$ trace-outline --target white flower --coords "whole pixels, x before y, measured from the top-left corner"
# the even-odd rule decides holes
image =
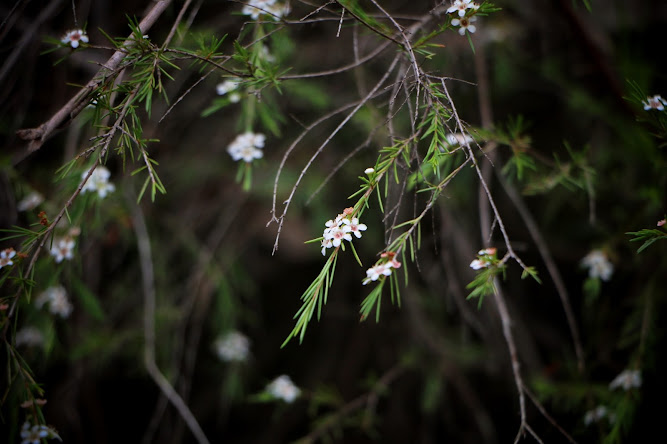
[[[609,385],[609,389],[612,390],[621,387],[627,391],[633,388],[640,388],[642,384],[642,378],[640,370],[630,370],[626,369],[619,374],[614,379]]]
[[[475,270],[480,270],[478,269],[489,267],[490,263],[486,261],[478,259],[471,261],[470,267]]]
[[[367,277],[363,282],[363,285],[365,285],[372,281],[377,281],[381,275],[388,276],[391,274],[391,270],[392,266],[387,263],[383,263],[374,266],[366,271]]]
[[[644,110],[648,110],[655,109],[663,112],[665,106],[667,105],[667,101],[659,95],[655,95],[652,97],[647,97],[647,100],[642,102],[644,105]]]
[[[477,254],[479,257],[471,262],[470,267],[475,270],[478,270],[482,268],[486,268],[492,265],[496,255],[497,251],[496,247],[492,247],[481,250],[479,250]]]
[[[349,229],[358,239],[362,237],[361,231],[367,230],[367,226],[364,224],[360,224],[358,218],[353,218],[351,219],[344,219],[343,222]]]
[[[449,145],[453,146],[458,145],[464,146],[474,141],[474,139],[467,134],[457,133],[450,133],[446,135],[446,139]]]
[[[589,269],[589,278],[599,278],[605,281],[610,280],[614,269],[613,265],[609,260],[604,252],[600,250],[591,250],[581,261],[581,265]]]
[[[33,326],[27,326],[22,328],[16,332],[15,343],[17,347],[22,346],[31,347],[42,346],[44,343],[44,336],[42,332],[37,328]]]
[[[246,336],[239,332],[235,331],[231,331],[216,340],[214,346],[217,354],[220,359],[227,362],[231,362],[235,361],[242,362],[247,360],[249,353],[250,340]]]
[[[321,253],[322,251],[322,255],[325,255],[326,253],[326,249],[331,248],[333,247],[333,243],[331,239],[326,239],[326,238],[322,240],[321,244],[322,248]]]
[[[269,48],[265,45],[261,45],[258,54],[259,59],[263,60],[267,62],[271,63],[275,62],[275,57],[270,53]]]
[[[477,9],[480,7],[471,1],[473,0],[455,0],[451,7],[447,9],[447,13],[451,13],[458,12],[459,17],[464,17],[468,9]]]
[[[601,405],[596,407],[596,408],[585,413],[584,420],[585,425],[589,425],[594,422],[598,422],[606,417],[607,417],[610,423],[614,423],[617,416],[613,413],[608,412],[607,406]]]
[[[343,239],[352,242],[352,238],[348,231],[352,231],[347,225],[342,227],[338,226],[333,227],[329,229],[327,236],[331,239],[334,247],[339,247]]]
[[[20,435],[22,439],[21,444],[40,444],[42,439],[48,437],[50,432],[49,428],[43,425],[38,425],[36,424],[31,426],[29,422],[24,422]]]
[[[459,19],[453,19],[450,23],[454,26],[460,26],[459,31],[458,31],[460,35],[465,35],[466,30],[471,33],[473,33],[476,31],[476,27],[471,23],[476,21],[478,17],[463,17]]]
[[[365,174],[370,175],[374,173],[375,172],[374,168],[370,167],[368,168],[364,171]]]
[[[72,48],[77,48],[81,42],[88,43],[88,38],[84,31],[80,29],[68,31],[66,35],[61,39],[62,43],[71,45]]]
[[[92,173],[86,182],[81,192],[83,193],[88,191],[97,192],[99,197],[102,199],[106,197],[108,193],[115,191],[115,185],[109,182],[110,174],[109,170],[103,166],[98,166]],[[87,171],[82,173],[82,180],[85,180],[88,173]]]
[[[291,403],[300,395],[301,391],[292,381],[290,377],[286,375],[282,375],[275,379],[266,387],[266,391],[271,394],[274,398],[283,400],[288,403]]]
[[[16,251],[12,248],[8,248],[1,251],[0,252],[0,269],[6,266],[10,266],[14,264],[12,260],[12,258],[16,255]]]
[[[229,93],[229,98],[230,102],[234,103],[238,103],[241,99],[241,95],[236,91],[240,84],[240,79],[230,79],[218,84],[216,87],[216,91],[218,95],[224,95]]]
[[[43,196],[39,193],[35,191],[31,192],[20,201],[18,202],[17,206],[17,210],[21,212],[30,210],[35,208],[43,202],[44,200]]]
[[[55,261],[58,263],[62,262],[65,259],[71,260],[73,257],[73,250],[75,246],[75,242],[73,238],[67,235],[66,237],[54,239],[53,244],[50,251],[50,254],[55,257]]]
[[[249,0],[242,10],[242,14],[248,15],[253,19],[258,19],[260,15],[264,15],[267,14],[275,20],[279,20],[283,16],[287,15],[290,11],[289,5],[276,2],[276,0]]]
[[[234,160],[237,161],[242,159],[248,163],[252,162],[255,159],[263,158],[263,151],[260,149],[264,147],[266,136],[259,133],[246,132],[236,137],[228,147],[227,151]]]
[[[36,306],[40,309],[44,304],[49,304],[49,310],[52,314],[57,315],[63,318],[68,318],[72,311],[73,307],[68,298],[65,288],[61,286],[53,286],[48,288],[38,296],[35,302]]]

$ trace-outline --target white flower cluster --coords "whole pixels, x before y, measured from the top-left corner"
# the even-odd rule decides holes
[[[43,346],[45,341],[43,333],[37,327],[31,326],[27,326],[22,328],[16,332],[15,343],[17,347],[23,346],[30,347]]]
[[[640,370],[631,370],[627,369],[618,374],[614,379],[609,385],[609,389],[613,390],[620,387],[627,391],[633,388],[640,388],[642,384],[642,378]]]
[[[607,418],[610,423],[614,423],[616,419],[616,415],[613,413],[608,411],[607,407],[603,405],[596,406],[596,408],[585,413],[584,418],[584,422],[587,426],[595,422],[596,423],[602,420],[602,419]]]
[[[581,261],[581,265],[587,269],[588,267],[589,277],[594,279],[599,278],[605,281],[609,281],[613,273],[614,269],[613,265],[609,260],[604,252],[600,250],[591,250]]]
[[[323,238],[321,243],[322,249],[322,255],[325,255],[327,248],[340,247],[342,240],[352,241],[351,232],[358,238],[362,237],[361,231],[365,231],[368,226],[360,223],[358,218],[354,217],[350,217],[354,212],[353,207],[347,208],[333,220],[328,220],[325,224],[326,227],[323,232]]]
[[[8,248],[1,251],[0,252],[0,269],[6,266],[10,266],[14,264],[12,260],[12,258],[16,255],[16,251],[12,248]]]
[[[60,41],[65,44],[69,44],[73,48],[77,48],[81,42],[88,43],[89,39],[84,30],[79,29],[73,30],[67,32],[65,36]]]
[[[281,375],[275,379],[266,387],[266,391],[275,398],[282,400],[288,403],[292,403],[300,395],[301,391],[292,381],[290,377],[286,375]]]
[[[482,250],[478,251],[478,258],[472,261],[470,265],[471,269],[478,270],[483,268],[487,268],[493,264],[497,260],[496,256],[497,250],[496,248],[489,248]]]
[[[380,262],[375,265],[367,270],[366,273],[367,277],[363,280],[363,285],[365,285],[372,281],[377,281],[382,275],[387,276],[391,275],[393,269],[397,269],[401,267],[402,263],[395,259],[395,252],[386,252],[381,254],[381,258]]]
[[[644,106],[644,110],[650,110],[654,109],[656,110],[663,111],[667,105],[667,101],[659,95],[655,95],[652,97],[647,97],[647,100],[642,102]]]
[[[48,288],[38,296],[35,302],[36,306],[40,308],[47,303],[50,312],[63,318],[68,318],[72,311],[73,307],[68,298],[65,288],[61,286],[53,286]]]
[[[217,354],[220,359],[226,362],[242,362],[248,359],[250,342],[248,338],[240,332],[235,331],[231,331],[216,340],[214,346]]]
[[[109,182],[110,174],[109,170],[103,166],[98,166],[92,173],[82,189],[82,193],[89,191],[92,192],[97,192],[99,197],[102,199],[115,190],[115,185]],[[82,180],[85,180],[88,173],[87,171],[82,173]]]
[[[44,201],[44,197],[39,193],[34,190],[27,195],[20,201],[18,202],[17,206],[17,210],[21,212],[30,210],[35,208],[39,205]]]
[[[255,159],[263,158],[263,153],[262,149],[264,146],[266,138],[264,134],[258,133],[246,132],[236,137],[232,143],[228,146],[227,151],[233,159],[235,161],[243,160],[248,163],[252,162]]]
[[[216,90],[217,94],[221,96],[229,93],[229,101],[232,103],[238,103],[241,99],[241,94],[237,91],[241,82],[238,78],[226,80],[216,86]]]
[[[242,14],[251,16],[250,17],[254,20],[258,19],[260,15],[268,15],[272,18],[277,21],[282,17],[287,15],[290,11],[290,8],[288,4],[282,4],[274,0],[249,0],[242,10]]]
[[[451,24],[454,26],[460,26],[458,33],[464,36],[466,31],[473,33],[476,31],[476,27],[471,24],[478,19],[473,15],[467,15],[469,10],[474,14],[476,13],[480,6],[471,0],[455,0],[452,4],[452,6],[447,9],[447,13],[451,14],[456,13],[459,17],[451,20]]]

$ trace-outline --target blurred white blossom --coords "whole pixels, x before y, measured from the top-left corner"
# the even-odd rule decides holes
[[[40,346],[44,345],[44,336],[42,332],[37,327],[31,326],[27,326],[20,329],[16,332],[15,343],[17,347],[24,346],[29,347],[33,347]]]
[[[613,265],[609,260],[604,252],[600,250],[592,250],[581,260],[581,264],[583,267],[588,268],[589,276],[591,278],[599,278],[605,281],[610,280],[614,269]]]
[[[301,391],[292,381],[290,377],[286,375],[282,375],[275,379],[266,387],[266,391],[271,394],[274,398],[283,400],[288,403],[292,403],[300,395]]]
[[[40,308],[46,304],[48,304],[48,308],[50,312],[63,318],[68,318],[73,310],[73,307],[69,300],[65,288],[61,286],[53,286],[48,288],[38,296],[35,302],[36,306]]]
[[[263,149],[266,137],[263,134],[259,133],[246,132],[236,137],[228,147],[227,151],[235,161],[241,160],[241,159],[248,163],[252,162],[255,159],[263,158]]]
[[[616,418],[615,414],[608,411],[607,407],[603,405],[598,405],[595,409],[587,411],[584,416],[584,422],[587,426],[593,423],[597,423],[598,422],[605,418],[607,418],[610,423],[614,423]]]
[[[216,85],[216,91],[218,95],[223,95],[228,94],[230,102],[235,103],[239,102],[241,100],[241,96],[237,90],[238,90],[240,83],[240,79],[228,79]]]
[[[612,390],[620,387],[627,391],[633,388],[640,388],[642,384],[642,378],[640,370],[631,370],[627,369],[618,374],[614,379],[609,385],[609,389]]]
[[[235,331],[231,331],[216,340],[214,344],[215,350],[219,358],[224,361],[229,362],[238,361],[240,362],[248,360],[250,341],[246,336],[239,332]]]
[[[39,193],[34,190],[27,195],[20,201],[18,202],[17,206],[17,210],[21,212],[30,210],[35,208],[39,205],[44,201],[44,197]]]
[[[75,240],[70,236],[64,236],[66,237],[55,238],[52,245],[50,252],[51,255],[54,256],[56,262],[59,263],[65,259],[70,260],[73,258],[73,250],[75,246]]]
[[[275,0],[249,0],[242,10],[242,14],[249,15],[252,19],[256,20],[262,15],[267,15],[275,20],[278,20],[290,12],[290,8],[287,3],[283,4]]]
[[[83,193],[88,191],[93,192],[97,192],[99,197],[102,199],[115,190],[115,185],[109,182],[110,174],[109,170],[103,166],[98,166],[91,174],[81,191]],[[85,180],[88,173],[87,171],[82,173],[82,180]]]

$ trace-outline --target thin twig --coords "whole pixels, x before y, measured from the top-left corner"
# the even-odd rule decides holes
[[[153,266],[149,235],[140,206],[132,202],[132,198],[128,196],[128,203],[131,207],[133,225],[137,239],[141,270],[142,286],[144,297],[144,363],[148,373],[176,409],[200,444],[209,444],[208,439],[190,410],[181,397],[161,372],[155,361],[155,323],[156,295]]]

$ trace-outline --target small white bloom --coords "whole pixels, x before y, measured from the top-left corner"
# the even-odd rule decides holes
[[[490,263],[486,261],[478,259],[471,261],[470,267],[475,270],[480,270],[478,269],[489,267]]]
[[[389,266],[385,263],[382,264],[376,265],[366,271],[367,277],[362,284],[365,285],[372,281],[377,281],[381,275],[388,276],[392,273],[392,266]]]
[[[258,19],[260,15],[268,15],[275,20],[278,20],[290,12],[290,8],[288,4],[281,4],[273,0],[249,0],[242,10],[242,14],[248,15],[253,19]]]
[[[449,145],[453,146],[458,145],[464,146],[474,141],[474,139],[467,134],[457,133],[450,133],[446,135],[446,139]]]
[[[326,249],[332,248],[333,247],[333,243],[331,239],[325,239],[327,238],[323,239],[321,243],[322,249],[321,251],[323,256],[326,254]]]
[[[247,360],[249,353],[250,339],[238,331],[232,331],[217,339],[214,344],[215,349],[218,356],[221,360],[228,362],[234,362],[232,361],[242,362]]]
[[[1,251],[0,252],[0,269],[6,266],[10,266],[14,264],[12,260],[12,258],[16,255],[16,251],[12,248],[8,248]]]
[[[649,110],[653,109],[657,110],[662,111],[664,110],[666,105],[667,105],[667,101],[659,95],[655,95],[652,97],[647,97],[647,100],[642,102],[644,106],[644,110]]]
[[[68,298],[65,288],[61,286],[53,286],[48,288],[38,296],[35,302],[36,306],[40,309],[44,304],[49,304],[49,310],[52,314],[57,315],[63,318],[68,318],[72,311],[73,307]]]
[[[608,411],[607,407],[603,405],[599,405],[594,409],[586,412],[584,416],[584,422],[587,426],[595,422],[595,424],[606,417],[610,423],[614,423],[616,418],[615,414]]]
[[[475,8],[475,4],[470,0],[455,0],[451,7],[447,9],[447,13],[451,13],[458,12],[459,17],[464,17],[467,11],[467,9],[478,9],[478,6]]]
[[[581,261],[582,266],[589,269],[589,278],[599,278],[605,281],[609,281],[613,273],[614,269],[613,265],[609,260],[604,252],[600,250],[591,250]]]
[[[43,333],[37,328],[33,326],[27,326],[22,328],[16,332],[15,342],[17,347],[23,346],[30,347],[43,346],[45,341]]]
[[[292,381],[290,377],[286,375],[282,375],[275,379],[266,387],[266,391],[271,394],[274,398],[283,400],[288,403],[291,403],[300,395],[301,391]]]
[[[370,175],[374,173],[375,172],[374,168],[370,167],[368,168],[364,171],[365,174]]]
[[[343,239],[352,242],[352,238],[349,233],[350,229],[348,226],[341,227],[337,226],[331,228],[328,234],[331,238],[334,247],[339,247]]]
[[[227,150],[233,160],[237,161],[242,159],[246,162],[250,163],[255,159],[263,158],[263,151],[260,149],[264,147],[266,136],[259,133],[246,132],[236,137],[228,147]]]
[[[360,224],[358,218],[352,218],[351,220],[349,219],[344,219],[343,221],[346,226],[349,227],[349,231],[353,233],[357,238],[361,238],[362,236],[361,231],[363,231],[367,230],[367,226],[364,224]]]
[[[640,388],[642,384],[642,378],[640,370],[630,370],[626,369],[619,374],[614,379],[609,385],[609,389],[612,390],[621,387],[627,391],[633,388]]]
[[[90,191],[91,192],[97,192],[99,197],[102,199],[106,197],[110,193],[115,191],[115,185],[109,182],[110,172],[105,166],[98,166],[92,173],[86,182],[82,189],[82,193]],[[85,180],[88,174],[87,170],[81,174],[82,180]]]
[[[21,444],[40,444],[42,439],[49,437],[50,432],[49,428],[43,425],[38,425],[36,424],[31,426],[29,422],[24,422],[20,435],[22,439]]]
[[[476,27],[472,23],[476,21],[478,17],[463,17],[459,19],[453,19],[450,23],[454,26],[460,26],[459,31],[458,31],[460,35],[465,35],[466,31],[473,33],[476,31]]]
[[[221,83],[216,86],[216,91],[218,95],[223,95],[237,90],[240,84],[240,79],[228,79]]]
[[[75,242],[72,237],[66,236],[66,237],[54,239],[53,244],[50,251],[50,254],[55,257],[55,261],[58,263],[62,262],[65,259],[71,260],[73,257],[73,250],[75,246]]]
[[[61,39],[62,43],[71,45],[72,48],[77,48],[81,42],[88,43],[88,38],[84,30],[78,29],[76,30],[68,31],[66,35]]]
[[[44,201],[44,197],[39,193],[34,190],[27,195],[20,201],[18,202],[17,206],[17,210],[21,212],[30,210],[35,208],[39,205]]]

